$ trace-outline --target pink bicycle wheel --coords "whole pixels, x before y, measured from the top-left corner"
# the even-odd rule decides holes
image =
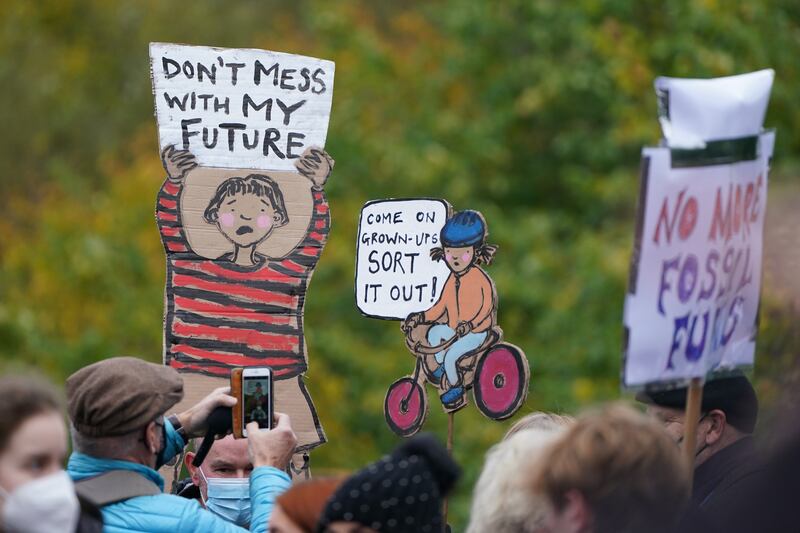
[[[421,385],[409,377],[404,377],[391,384],[387,392],[384,404],[385,417],[388,425],[393,432],[402,437],[408,437],[419,431],[427,415],[427,396]]]
[[[480,359],[477,365],[473,386],[473,392],[476,405],[481,412],[488,417],[497,420],[508,418],[514,414],[524,402],[527,395],[528,375],[528,362],[518,349],[510,345],[500,343],[494,346]]]

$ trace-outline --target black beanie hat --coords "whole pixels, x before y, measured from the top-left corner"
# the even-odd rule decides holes
[[[749,434],[754,432],[757,420],[759,408],[756,394],[749,380],[741,371],[735,370],[727,375],[707,382],[704,387],[701,408],[702,412],[708,412],[717,408],[724,412],[728,423],[744,433]],[[686,403],[687,387],[682,387],[674,389],[654,392],[644,391],[637,393],[636,398],[639,402],[677,409],[685,409]]]
[[[460,469],[443,446],[431,434],[421,434],[403,443],[391,454],[356,473],[345,481],[327,503],[319,522],[317,531],[322,533],[329,524],[340,521],[357,523],[380,532],[439,532],[442,527],[442,500],[451,490],[460,474]]]

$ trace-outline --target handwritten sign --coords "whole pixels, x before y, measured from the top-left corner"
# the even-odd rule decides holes
[[[362,209],[359,223],[356,274],[356,303],[361,312],[370,317],[400,320],[406,318],[409,313],[424,311],[438,300],[449,271],[444,261],[433,261],[430,257],[430,249],[440,245],[440,232],[447,219],[449,207],[445,200],[423,199],[381,200],[367,203]]]
[[[626,387],[705,376],[709,371],[753,364],[761,279],[763,229],[767,195],[767,175],[774,142],[774,132],[758,135],[755,153],[752,158],[725,164],[684,167],[676,165],[670,147],[644,149],[639,220],[630,283],[625,309],[627,341],[624,381]]]
[[[294,161],[310,146],[324,147],[332,101],[334,62],[309,57],[252,49],[230,49],[160,43],[150,43],[151,69],[161,149],[171,145],[190,151],[201,166],[294,171]]]

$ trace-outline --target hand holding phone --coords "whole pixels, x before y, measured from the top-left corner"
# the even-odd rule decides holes
[[[239,438],[248,436],[247,426],[254,422],[259,429],[272,429],[274,413],[273,375],[270,367],[251,367],[253,368],[233,369],[231,376],[231,389],[238,402],[233,412],[234,436]]]
[[[288,415],[281,413],[275,413],[275,423],[274,428],[268,431],[257,431],[257,422],[251,422],[249,426],[248,451],[251,462],[254,467],[265,466],[271,466],[283,470],[287,468],[297,446],[297,438],[294,432]]]
[[[221,387],[214,390],[199,402],[195,405],[176,415],[179,421],[187,438],[201,437],[205,434],[208,428],[208,419],[210,414],[217,408],[230,408],[235,409],[238,404],[234,394],[230,391],[228,387]]]

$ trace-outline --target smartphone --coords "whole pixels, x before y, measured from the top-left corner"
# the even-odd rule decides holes
[[[257,422],[260,428],[271,429],[273,421],[273,375],[270,367],[253,367],[243,369],[241,373],[241,391],[242,399],[241,404],[242,436],[247,437],[246,426],[252,422]]]

